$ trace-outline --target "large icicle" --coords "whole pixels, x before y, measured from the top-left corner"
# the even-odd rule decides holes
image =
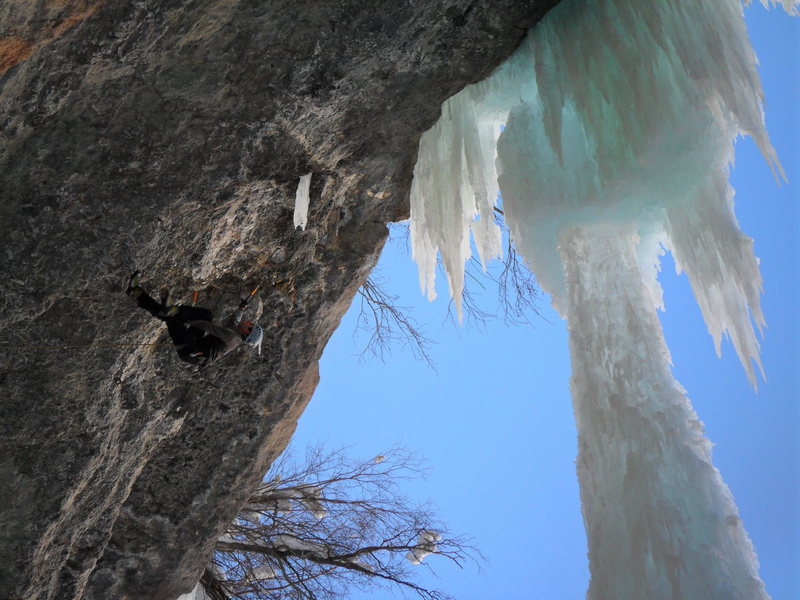
[[[788,14],[795,15],[800,15],[800,0],[760,0],[762,5],[768,8],[772,5],[781,5]],[[747,5],[751,4],[751,0],[745,0],[745,4]]]
[[[758,346],[750,320],[763,327],[758,295],[760,283],[748,239],[738,232],[726,182],[734,137],[741,133],[752,135],[778,176],[783,173],[764,127],[761,89],[738,1],[652,2],[565,0],[533,31],[525,45],[489,78],[446,101],[440,121],[422,136],[411,196],[413,254],[420,267],[421,285],[432,299],[437,255],[440,251],[454,299],[459,303],[463,285],[463,263],[470,254],[469,235],[481,224],[475,240],[484,260],[500,253],[499,230],[489,217],[498,188],[492,163],[501,126],[509,116],[525,131],[504,131],[503,137],[515,139],[498,158],[499,170],[526,178],[523,199],[512,201],[513,192],[503,191],[506,217],[517,245],[562,312],[563,276],[556,250],[558,232],[565,221],[634,220],[645,234],[676,231],[670,224],[685,206],[698,203],[708,208],[695,208],[698,217],[710,212],[727,217],[738,241],[712,251],[726,255],[739,254],[748,264],[729,273],[695,258],[685,239],[704,225],[695,222],[693,232],[664,239],[690,278],[717,348],[723,332],[728,332],[751,381],[756,384],[751,360],[758,362]],[[739,302],[711,291],[722,289],[747,291]],[[532,189],[536,189],[536,204],[529,201]],[[716,240],[725,244],[732,240],[724,236]]]
[[[448,100],[443,109],[443,116],[433,128],[424,134],[419,148],[425,148],[426,160],[419,160],[415,168],[411,194],[412,206],[411,234],[414,241],[413,254],[420,267],[420,286],[432,301],[436,296],[434,284],[438,250],[443,247],[449,249],[442,256],[449,279],[451,294],[455,299],[458,312],[461,317],[461,292],[463,288],[463,264],[471,256],[470,231],[473,236],[483,264],[502,255],[501,232],[494,222],[493,207],[497,192],[497,177],[494,169],[496,140],[500,132],[501,119],[491,120],[475,113],[476,105],[469,92]]]
[[[753,362],[761,368],[755,328],[765,324],[760,308],[761,279],[751,240],[738,229],[727,175],[736,135],[751,135],[778,177],[783,173],[764,127],[761,90],[739,0],[563,0],[529,35],[525,44],[489,78],[446,101],[440,121],[422,136],[411,197],[412,241],[422,284],[432,298],[437,252],[441,254],[456,303],[462,293],[464,260],[469,256],[471,231],[484,260],[499,250],[499,233],[489,218],[499,188],[513,241],[569,325],[573,370],[573,398],[580,436],[579,472],[590,547],[591,598],[692,598],[756,600],[768,597],[758,577],[756,558],[728,491],[710,460],[709,445],[680,385],[670,376],[669,357],[655,312],[663,304],[657,276],[664,247],[673,252],[679,269],[687,273],[718,352],[723,334],[728,335],[752,383],[756,382]],[[786,11],[796,11],[797,1],[785,0]]]
[[[755,600],[768,598],[759,576],[752,546],[740,520],[732,496],[711,461],[711,445],[680,384],[670,375],[668,351],[661,332],[655,304],[637,257],[638,237],[633,227],[597,224],[565,230],[560,251],[567,272],[573,405],[579,433],[578,469],[592,575],[588,599],[654,599]]]

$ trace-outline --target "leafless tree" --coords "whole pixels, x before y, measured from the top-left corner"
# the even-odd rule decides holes
[[[368,332],[370,336],[361,356],[368,354],[383,359],[393,344],[400,343],[409,348],[416,358],[423,360],[433,367],[434,365],[428,351],[431,341],[411,314],[410,308],[399,304],[399,297],[386,291],[385,282],[374,272],[358,291],[361,304],[357,324],[358,329]]]
[[[506,250],[502,269],[499,276],[495,280],[498,286],[500,304],[503,309],[505,321],[515,324],[529,324],[531,315],[539,316],[537,304],[539,290],[537,286],[535,277],[523,262],[517,251],[504,220],[505,214],[499,207],[495,207],[495,217],[498,223],[503,230],[506,241]]]
[[[201,584],[212,600],[243,600],[290,599],[329,600],[345,597],[348,589],[369,589],[378,586],[399,588],[430,600],[448,598],[446,594],[415,583],[414,574],[428,554],[447,559],[460,566],[467,561],[477,562],[480,554],[465,538],[451,535],[426,505],[415,506],[400,493],[400,485],[404,480],[422,477],[423,470],[419,459],[398,446],[366,461],[353,461],[341,450],[327,453],[318,447],[309,451],[303,464],[299,465],[289,456],[282,457],[253,494],[235,521],[218,541],[213,560],[205,572]]]
[[[480,327],[501,314],[506,322],[513,324],[530,324],[532,316],[539,315],[537,306],[538,289],[534,275],[524,264],[516,249],[505,224],[503,211],[499,207],[495,209],[495,222],[501,227],[506,243],[505,255],[498,273],[498,267],[485,270],[479,261],[473,257],[465,264],[465,282],[461,300],[464,321],[467,325]],[[382,359],[389,353],[393,344],[399,343],[410,348],[416,357],[434,366],[429,353],[429,347],[432,342],[423,329],[413,317],[411,307],[400,305],[398,296],[389,292],[387,283],[377,273],[373,274],[359,290],[360,310],[357,329],[368,332],[369,337],[361,356],[372,355]],[[390,241],[409,245],[409,229],[407,224],[393,223],[391,231]],[[493,311],[484,307],[481,298],[496,288],[498,296],[498,309]],[[447,320],[457,322],[452,298],[448,306]],[[443,267],[440,262],[440,269],[444,277]]]

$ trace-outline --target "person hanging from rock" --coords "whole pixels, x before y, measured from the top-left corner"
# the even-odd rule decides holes
[[[236,312],[226,326],[213,323],[213,313],[207,308],[175,304],[171,304],[168,294],[164,295],[161,302],[157,302],[142,289],[139,284],[140,271],[136,270],[130,277],[126,294],[135,299],[137,305],[166,323],[168,332],[177,350],[178,356],[184,361],[202,368],[210,366],[235,349],[243,342],[249,346],[257,349],[260,354],[263,337],[263,329],[257,324],[242,319],[248,303],[243,299]]]

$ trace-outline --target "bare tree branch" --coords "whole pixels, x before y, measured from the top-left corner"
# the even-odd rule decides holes
[[[428,351],[431,340],[425,335],[424,331],[410,314],[411,308],[398,304],[399,297],[387,292],[383,282],[374,272],[358,291],[361,303],[357,328],[372,333],[361,355],[371,354],[383,360],[393,344],[398,342],[410,348],[415,357],[425,361],[431,368],[435,368]]]
[[[212,597],[248,600],[303,598],[325,600],[343,597],[348,588],[366,589],[377,586],[398,586],[429,600],[447,599],[444,593],[417,584],[413,577],[415,567],[429,554],[447,559],[461,567],[467,559],[476,563],[481,554],[464,537],[452,536],[426,505],[414,505],[400,493],[399,482],[422,477],[425,472],[419,458],[397,446],[367,461],[351,461],[342,451],[324,452],[319,448],[309,450],[304,465],[298,466],[288,455],[281,458],[243,508],[238,518],[218,541],[213,561],[204,576],[206,590],[221,590],[228,596]]]
[[[505,212],[499,207],[494,207],[495,222],[502,229],[506,244],[506,250],[499,275],[494,266],[485,271],[482,264],[472,256],[465,265],[465,278],[461,301],[464,324],[468,327],[484,327],[487,322],[502,314],[505,322],[516,325],[531,324],[533,315],[540,316],[537,304],[539,292],[534,275],[524,264],[516,249],[505,223]],[[398,342],[410,347],[415,356],[433,366],[428,350],[431,341],[410,314],[410,307],[398,305],[399,297],[388,292],[386,283],[374,274],[360,290],[361,310],[358,321],[358,329],[369,332],[370,337],[362,352],[362,358],[370,354],[383,360],[393,344]],[[403,244],[409,249],[409,227],[407,223],[392,223],[390,241]],[[481,297],[495,288],[498,294],[498,307],[495,311],[484,308]],[[458,320],[455,316],[455,302],[451,298],[445,318],[455,324]],[[445,277],[440,257],[438,268]]]

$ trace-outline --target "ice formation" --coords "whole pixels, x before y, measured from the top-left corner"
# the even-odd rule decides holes
[[[769,598],[758,575],[757,561],[728,489],[710,460],[710,445],[681,385],[671,376],[669,355],[657,316],[663,298],[656,278],[664,248],[672,252],[679,270],[686,271],[718,353],[723,334],[729,337],[753,386],[760,361],[755,327],[765,324],[760,307],[761,278],[751,240],[739,230],[733,211],[733,191],[726,181],[735,138],[742,133],[753,137],[778,178],[783,173],[764,127],[761,88],[739,0],[564,0],[529,34],[523,46],[488,79],[467,88],[444,104],[440,121],[422,136],[411,195],[412,245],[422,287],[432,299],[437,256],[440,252],[455,302],[460,305],[464,262],[470,254],[470,234],[483,263],[501,253],[500,232],[491,215],[500,191],[511,238],[568,324],[573,371],[571,386],[579,436],[578,470],[589,545],[591,580],[588,598],[690,598],[748,600]],[[786,1],[783,8],[796,12],[797,1]]]
[[[305,231],[310,198],[310,185],[312,173],[308,173],[300,178],[296,194],[293,220],[295,229],[299,226]]]
[[[800,15],[800,0],[760,0],[762,5],[768,8],[772,5],[781,5],[788,14],[795,15]],[[751,0],[745,0],[745,4],[747,5],[751,4]]]

